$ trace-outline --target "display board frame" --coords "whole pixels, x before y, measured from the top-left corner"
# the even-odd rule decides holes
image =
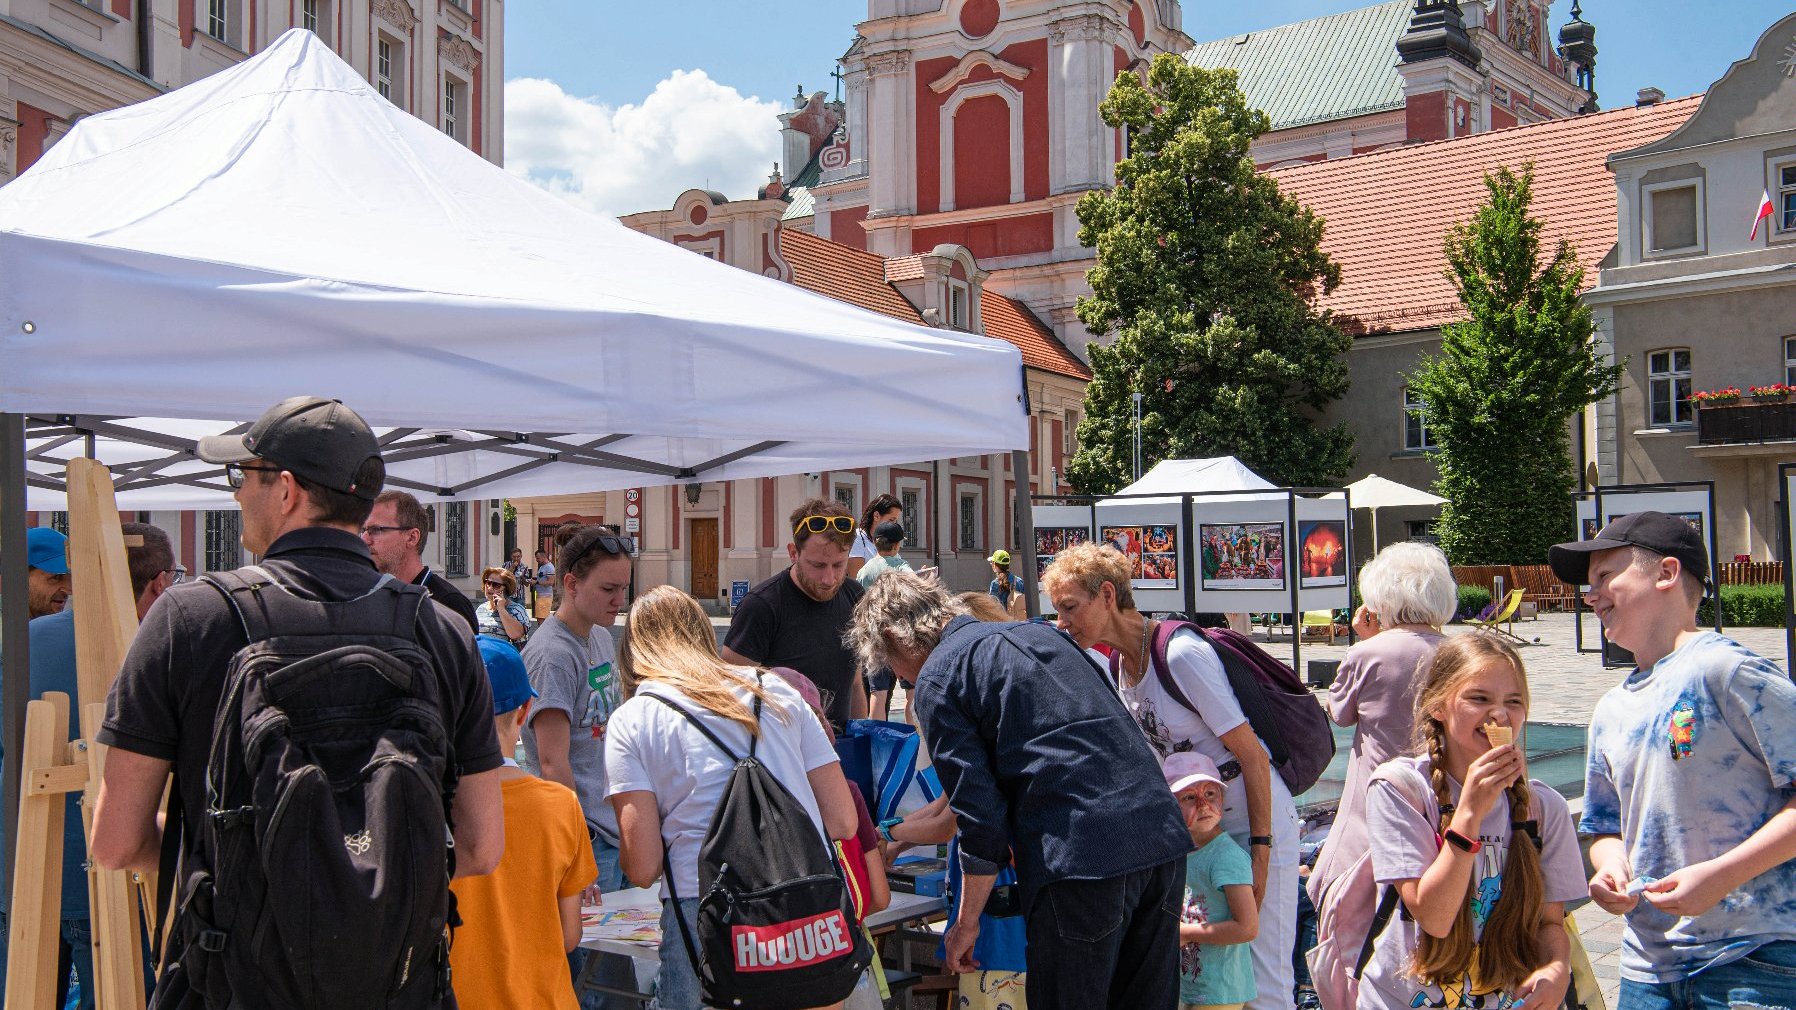
[[[1610,520],[1632,512],[1653,510],[1675,515],[1698,515],[1702,523],[1702,535],[1709,558],[1711,585],[1720,586],[1720,574],[1714,501],[1714,482],[1710,480],[1598,486],[1592,490],[1575,494],[1576,505],[1575,540],[1586,540]],[[1597,646],[1585,645],[1585,605],[1581,589],[1574,602],[1574,645],[1577,653],[1600,654],[1605,669],[1634,665],[1632,655],[1602,636],[1600,622],[1596,624]],[[1714,630],[1722,632],[1724,617],[1721,606],[1714,607],[1715,619]]]
[[[1354,523],[1350,494],[1345,488],[1293,488],[1239,489],[1171,495],[1160,493],[1100,496],[1032,496],[1032,519],[1036,529],[1085,526],[1093,540],[1101,541],[1107,528],[1138,528],[1147,547],[1150,527],[1177,528],[1172,552],[1178,562],[1173,586],[1146,584],[1161,580],[1135,580],[1132,588],[1139,611],[1185,613],[1287,613],[1293,616],[1292,667],[1301,671],[1301,614],[1306,610],[1351,609],[1358,569],[1352,548]],[[1202,528],[1235,525],[1278,526],[1283,557],[1281,586],[1264,588],[1205,588],[1203,576]],[[1312,524],[1324,524],[1340,540],[1338,557],[1331,554],[1328,574],[1306,577],[1298,560],[1298,532]],[[1044,586],[1038,593],[1043,612],[1053,611]]]

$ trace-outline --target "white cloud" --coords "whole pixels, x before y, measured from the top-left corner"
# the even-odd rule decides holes
[[[781,154],[778,114],[785,110],[779,102],[763,102],[714,81],[702,70],[675,70],[640,103],[614,107],[566,93],[552,81],[528,77],[508,80],[505,89],[505,161],[509,171],[594,210],[617,215],[668,208],[679,193],[692,188],[710,188],[734,199],[751,198]]]

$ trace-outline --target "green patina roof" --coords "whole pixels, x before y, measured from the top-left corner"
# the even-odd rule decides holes
[[[1402,80],[1397,71],[1396,41],[1407,29],[1414,6],[1412,0],[1390,0],[1375,6],[1198,44],[1184,55],[1189,63],[1211,69],[1233,68],[1248,102],[1266,112],[1274,130],[1403,108]]]
[[[788,207],[782,216],[782,221],[789,221],[814,215],[814,199],[809,189],[804,187],[793,187],[786,192],[790,200]]]

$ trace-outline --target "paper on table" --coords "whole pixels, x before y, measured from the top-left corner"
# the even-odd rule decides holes
[[[608,908],[588,906],[582,908],[582,943],[602,939],[609,939],[630,942],[658,944],[660,940],[660,910],[653,908]]]

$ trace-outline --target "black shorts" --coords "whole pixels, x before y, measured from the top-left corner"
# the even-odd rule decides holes
[[[869,692],[892,691],[895,685],[895,675],[889,667],[882,667],[867,678]]]

